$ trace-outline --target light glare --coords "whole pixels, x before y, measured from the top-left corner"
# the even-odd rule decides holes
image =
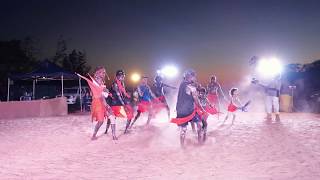
[[[276,76],[277,75],[281,74],[282,70],[282,65],[279,60],[275,58],[270,58],[272,59],[261,59],[258,63],[257,70],[259,74],[266,78],[271,78]]]
[[[136,73],[133,73],[131,77],[131,80],[134,82],[138,82],[141,78],[140,74]]]
[[[173,78],[173,77],[177,76],[178,72],[178,70],[175,66],[169,65],[161,69],[161,74],[163,74],[165,76],[169,78]]]

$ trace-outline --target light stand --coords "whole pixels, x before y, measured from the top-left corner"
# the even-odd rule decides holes
[[[293,113],[295,108],[294,107],[294,91],[296,88],[296,86],[294,85],[290,85],[288,86],[291,91],[292,101],[292,111]]]

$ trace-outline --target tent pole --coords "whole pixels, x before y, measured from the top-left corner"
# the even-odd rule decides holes
[[[83,111],[82,106],[82,102],[83,104],[82,99],[82,89],[81,82],[81,78],[79,78],[79,95],[80,103],[80,107],[81,113]]]
[[[61,77],[61,95],[63,98],[64,95],[64,91],[63,93],[64,89],[63,78],[63,74]]]
[[[33,91],[32,98],[34,101],[35,97],[35,79],[33,79]]]
[[[10,99],[10,79],[8,76],[8,81],[7,94],[7,101],[11,100]]]

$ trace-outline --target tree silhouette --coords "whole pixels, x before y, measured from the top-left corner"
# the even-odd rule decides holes
[[[13,40],[9,41],[0,41],[0,98],[3,100],[5,96],[7,89],[6,91],[7,83],[7,79],[10,74],[17,73],[23,73],[30,72],[38,62],[35,59],[35,54],[32,54],[33,51],[30,50],[29,47],[34,47],[31,41],[29,41],[27,46],[24,46],[23,41],[19,40]]]
[[[52,62],[60,66],[63,66],[64,59],[67,58],[67,45],[66,41],[63,37],[62,35],[61,35],[58,40],[57,45],[57,47],[55,55],[52,60]]]
[[[89,72],[91,67],[86,64],[86,54],[83,52],[75,50],[73,50],[68,56],[64,58],[62,65],[63,68],[69,71],[73,72],[77,72],[83,74],[85,74]]]

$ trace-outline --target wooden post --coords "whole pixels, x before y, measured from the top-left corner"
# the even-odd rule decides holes
[[[10,99],[10,79],[8,76],[8,81],[7,94],[7,101],[11,100]]]

